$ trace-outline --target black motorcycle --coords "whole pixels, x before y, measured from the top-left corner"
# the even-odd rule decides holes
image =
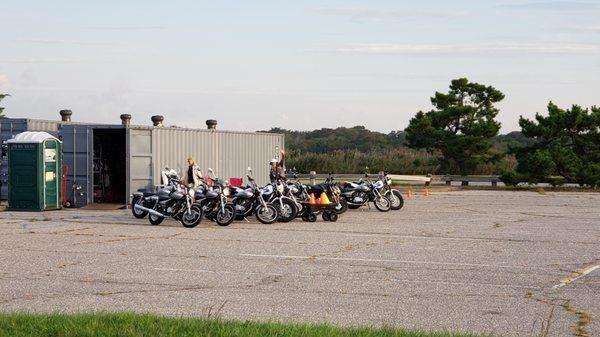
[[[365,173],[365,178],[360,180],[359,182],[349,182],[344,185],[341,191],[343,196],[346,200],[350,209],[356,209],[362,206],[368,205],[369,202],[373,202],[378,211],[386,212],[391,209],[391,201],[383,195],[380,190],[384,184],[382,181],[372,182],[369,179],[369,175]]]
[[[156,196],[158,192],[148,191],[145,189],[141,189],[136,192],[132,193],[131,198],[131,206],[132,213],[134,217],[139,219],[144,218],[148,215],[148,211],[144,211],[141,207],[134,207],[137,205],[143,206],[143,208],[153,208],[154,206],[155,200],[154,196]],[[164,186],[159,190],[168,190],[168,192],[172,192],[180,183],[180,179],[176,171],[170,169],[166,167],[161,173],[161,179]]]
[[[286,184],[282,178],[278,178],[274,183],[265,186],[262,191],[262,195],[265,201],[271,204],[276,208],[279,215],[278,220],[280,222],[289,222],[296,218],[298,214],[298,207],[295,201],[286,195]]]
[[[294,180],[295,181],[287,180],[284,189],[284,195],[292,200],[295,204],[298,210],[297,217],[300,216],[306,212],[305,207],[308,207],[306,203],[308,202],[309,198],[309,192],[308,194],[309,187],[300,182],[298,178],[297,174],[293,174]]]
[[[279,215],[275,206],[267,202],[263,196],[263,189],[258,186],[250,174],[246,175],[250,185],[245,188],[237,188],[233,189],[233,196],[232,203],[235,209],[237,219],[244,219],[254,214],[256,216],[257,220],[264,224],[271,224],[277,221]],[[249,172],[252,172],[249,167]]]
[[[226,185],[222,180],[216,179],[214,185],[210,186],[203,184],[194,191],[195,204],[199,204],[205,216],[208,220],[216,222],[220,226],[228,226],[235,220],[235,209],[232,203],[227,202],[227,198],[230,192],[230,187]]]
[[[384,172],[383,171],[379,178],[383,185],[380,191],[390,202],[391,210],[400,210],[404,204],[404,200],[400,192],[396,189],[392,189],[392,180],[388,173]]]
[[[170,217],[181,222],[184,227],[189,228],[197,226],[200,222],[202,218],[202,208],[198,205],[193,203],[194,189],[190,186],[186,187],[181,185],[170,189],[162,189],[154,196],[149,197],[153,203],[152,208],[145,207],[137,204],[133,206],[149,213],[148,217],[149,221],[152,225],[158,225],[163,222],[166,217]]]

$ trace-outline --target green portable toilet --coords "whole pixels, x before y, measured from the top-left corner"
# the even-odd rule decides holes
[[[61,209],[61,191],[62,157],[61,141],[46,132],[22,132],[6,142],[8,146],[8,191],[9,210],[22,210],[39,211],[57,209]]]

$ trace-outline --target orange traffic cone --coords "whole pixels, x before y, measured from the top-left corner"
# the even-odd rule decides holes
[[[316,204],[315,196],[314,193],[311,193],[309,197],[309,201],[308,199],[309,204],[313,205]]]
[[[425,197],[429,197],[429,191],[426,187],[424,190],[424,195]]]
[[[316,199],[315,202],[316,205],[320,205],[322,204],[322,200],[320,197]]]
[[[325,192],[323,192],[320,197],[322,204],[330,204],[332,203],[328,198]]]
[[[411,199],[413,198],[413,194],[412,190],[409,189],[407,195],[407,199]]]

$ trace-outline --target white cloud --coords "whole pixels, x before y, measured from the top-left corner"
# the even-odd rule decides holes
[[[167,28],[163,26],[97,26],[95,27],[90,27],[87,29],[96,30],[116,30],[123,31],[142,30],[162,30]]]
[[[349,18],[350,21],[361,23],[375,23],[396,22],[412,18],[444,19],[451,18],[459,18],[471,15],[466,11],[427,11],[405,10],[380,10],[361,8],[319,8],[315,10],[320,14],[327,15],[344,16]]]
[[[498,7],[503,8],[514,10],[525,10],[529,11],[533,10],[544,11],[575,12],[586,11],[600,9],[600,4],[591,2],[577,1],[541,1],[537,2],[532,2],[519,4],[503,5]]]
[[[352,54],[476,54],[499,53],[505,54],[510,53],[528,53],[551,54],[600,54],[600,45],[590,44],[578,44],[566,45],[554,44],[550,45],[530,44],[508,44],[486,45],[453,45],[431,44],[402,44],[380,43],[378,44],[359,44],[342,47],[335,50],[336,52]]]
[[[572,30],[586,32],[596,33],[600,33],[600,25],[572,25],[567,27],[568,28]]]
[[[50,39],[32,38],[27,39],[16,39],[15,42],[25,43],[44,44],[59,44],[80,45],[101,46],[118,45],[114,42],[90,41],[71,40],[57,39]]]

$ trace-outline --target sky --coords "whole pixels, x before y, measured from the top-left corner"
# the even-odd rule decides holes
[[[297,130],[360,125],[382,132],[404,129],[416,111],[432,109],[430,98],[436,91],[446,91],[451,80],[461,77],[497,88],[506,95],[498,116],[503,132],[518,130],[518,116],[532,117],[537,112],[544,113],[549,100],[565,108],[575,103],[587,107],[600,103],[600,0],[564,1],[495,0],[411,1],[341,1],[126,1],[52,1],[2,0],[0,14],[0,92],[12,94],[2,102],[7,117],[57,119],[59,109],[72,109],[74,121],[118,123],[120,113],[131,113],[133,124],[148,125],[152,115],[163,114],[167,125],[204,128],[206,119],[218,119],[221,130],[264,130],[275,126]]]

